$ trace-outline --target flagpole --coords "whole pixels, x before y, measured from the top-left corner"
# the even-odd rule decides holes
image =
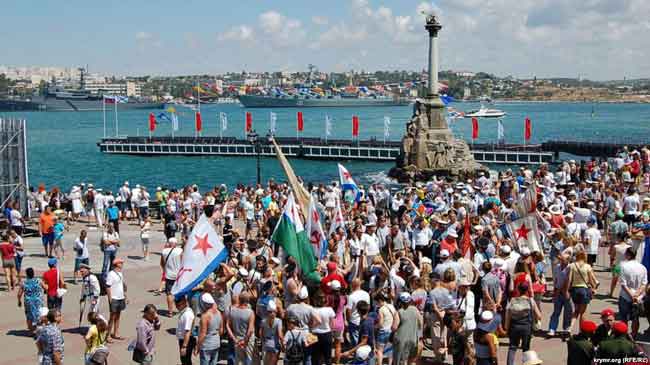
[[[103,115],[103,138],[106,138],[106,109],[105,98],[102,94]]]

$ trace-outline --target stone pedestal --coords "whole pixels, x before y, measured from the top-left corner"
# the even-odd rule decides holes
[[[445,116],[446,112],[444,106],[436,94],[423,99],[416,100],[412,116],[406,127],[406,133],[402,140],[401,152],[395,168],[391,169],[388,175],[402,182],[408,182],[429,180],[433,176],[455,176],[462,177],[474,175],[477,171],[486,169],[481,165],[476,163],[466,142],[455,138],[448,127]]]

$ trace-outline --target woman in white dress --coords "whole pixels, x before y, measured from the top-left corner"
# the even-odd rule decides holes
[[[73,186],[69,197],[72,203],[72,222],[76,222],[79,218],[80,214],[83,212],[83,208],[81,190],[78,186]]]

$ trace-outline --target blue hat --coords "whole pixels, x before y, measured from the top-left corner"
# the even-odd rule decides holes
[[[57,266],[58,261],[57,260],[56,258],[49,258],[48,261],[48,266],[51,267]]]

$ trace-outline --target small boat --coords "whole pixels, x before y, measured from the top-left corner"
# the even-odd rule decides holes
[[[481,105],[481,109],[470,111],[465,113],[465,118],[500,118],[506,115],[504,111],[496,109],[490,109]]]

